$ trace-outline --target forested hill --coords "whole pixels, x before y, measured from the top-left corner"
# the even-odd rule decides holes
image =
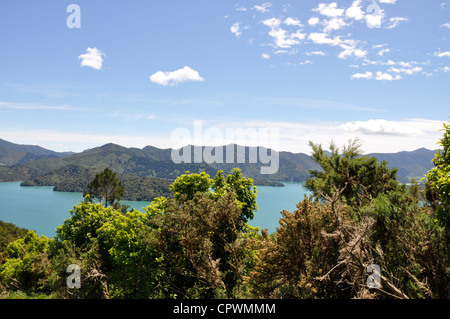
[[[82,167],[78,165],[70,165],[62,167],[46,174],[37,175],[28,179],[21,183],[22,186],[54,186],[54,191],[69,192],[79,192],[83,193],[88,190],[87,186],[95,177],[96,173],[100,173],[100,169]],[[170,181],[163,179],[155,178],[151,177],[137,176],[133,174],[118,174],[118,178],[122,183],[125,190],[121,199],[135,201],[151,201],[158,196],[171,197],[170,186]]]
[[[212,176],[216,174],[217,170],[222,170],[227,174],[233,167],[239,167],[244,175],[254,179],[256,185],[268,185],[279,186],[278,182],[303,182],[309,177],[309,170],[320,169],[309,155],[301,153],[279,152],[279,169],[275,174],[267,175],[261,174],[261,167],[271,165],[259,162],[250,164],[249,155],[253,151],[267,150],[260,148],[245,148],[245,163],[237,163],[238,146],[234,145],[235,163],[194,163],[193,154],[198,147],[191,146],[192,159],[191,163],[175,164],[171,158],[172,149],[161,149],[151,146],[141,148],[128,148],[111,143],[75,154],[61,153],[49,153],[38,147],[21,148],[15,144],[4,141],[0,144],[6,151],[0,154],[25,150],[29,152],[34,151],[36,156],[46,156],[51,158],[37,159],[24,163],[19,160],[13,161],[11,156],[9,163],[4,162],[0,169],[0,181],[24,181],[26,185],[51,185],[56,186],[56,190],[68,191],[79,190],[93,174],[107,167],[119,174],[122,179],[137,182],[147,185],[154,184],[166,185],[165,193],[170,182],[185,172],[205,172]],[[420,179],[432,166],[431,162],[436,151],[423,149],[409,152],[369,154],[366,156],[374,156],[379,160],[386,160],[389,167],[397,167],[399,171],[398,177],[401,182],[407,182],[412,178]]]

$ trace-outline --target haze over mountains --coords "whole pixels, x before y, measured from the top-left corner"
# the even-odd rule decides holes
[[[144,183],[143,177],[146,185],[164,183],[163,188],[185,171],[196,172],[205,172],[212,176],[216,174],[217,170],[222,170],[226,173],[235,167],[239,167],[244,175],[254,179],[257,185],[265,185],[282,186],[276,182],[303,182],[309,177],[309,170],[320,169],[310,155],[301,153],[279,152],[279,170],[274,174],[261,174],[261,167],[269,165],[260,162],[250,163],[249,156],[251,149],[256,152],[262,149],[245,147],[245,163],[236,163],[237,145],[233,145],[235,159],[234,163],[194,163],[193,157],[191,163],[173,163],[171,156],[172,149],[161,149],[151,146],[141,148],[129,148],[114,144],[108,144],[78,153],[67,152],[59,153],[37,146],[15,144],[0,139],[0,181],[24,181],[23,185],[50,185],[55,186],[55,190],[70,191],[81,191],[83,184],[97,172],[108,167],[116,172],[131,183]],[[420,179],[433,166],[432,161],[436,151],[422,148],[411,152],[386,153],[366,154],[375,157],[380,161],[385,159],[390,167],[395,167],[399,169],[398,177],[400,182],[409,182],[410,178]],[[192,154],[201,147],[195,146],[190,146]],[[204,150],[203,146],[200,151]]]

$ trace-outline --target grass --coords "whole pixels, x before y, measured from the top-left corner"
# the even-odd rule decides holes
[[[53,293],[46,295],[48,294],[38,293],[26,294],[25,292],[21,291],[13,291],[15,292],[11,292],[4,294],[0,295],[0,299],[58,299],[57,295]]]

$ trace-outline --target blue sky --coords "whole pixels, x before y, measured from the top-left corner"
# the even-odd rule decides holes
[[[272,147],[280,151],[309,152],[308,140],[326,145],[332,140],[341,145],[351,138],[360,137],[365,152],[392,152],[426,147],[434,150],[441,135],[439,131],[450,115],[450,4],[441,0],[412,0],[262,1],[258,0],[236,1],[187,0],[149,1],[41,1],[5,0],[0,2],[0,138],[22,144],[36,144],[59,151],[79,151],[111,142],[130,147],[173,147],[172,133],[179,127],[194,131],[194,121],[202,121],[203,129],[212,128],[224,132],[230,128],[277,129],[279,137]],[[67,20],[75,11],[66,12],[70,3],[80,7],[80,28],[68,28]]]

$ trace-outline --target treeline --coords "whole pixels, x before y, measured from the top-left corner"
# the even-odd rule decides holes
[[[23,238],[13,241],[7,246],[5,259],[0,268],[0,282],[5,296],[17,290],[29,294],[42,294],[60,298],[394,298],[450,298],[450,203],[448,175],[450,171],[450,126],[445,126],[446,131],[441,142],[443,149],[436,154],[435,167],[427,174],[423,191],[415,184],[408,186],[397,181],[397,169],[389,169],[386,162],[362,156],[357,140],[340,149],[331,143],[331,152],[325,152],[320,145],[311,144],[314,159],[322,169],[313,171],[306,185],[313,195],[300,201],[295,212],[283,211],[277,231],[272,233],[247,225],[257,211],[256,199],[257,191],[252,179],[246,178],[238,168],[226,176],[221,170],[212,178],[206,173],[186,173],[177,178],[170,188],[173,198],[159,197],[142,211],[123,212],[110,206],[92,202],[90,195],[71,211],[71,218],[57,229],[57,235],[52,239],[30,232]],[[81,288],[67,288],[67,266],[73,264],[80,268]]]

